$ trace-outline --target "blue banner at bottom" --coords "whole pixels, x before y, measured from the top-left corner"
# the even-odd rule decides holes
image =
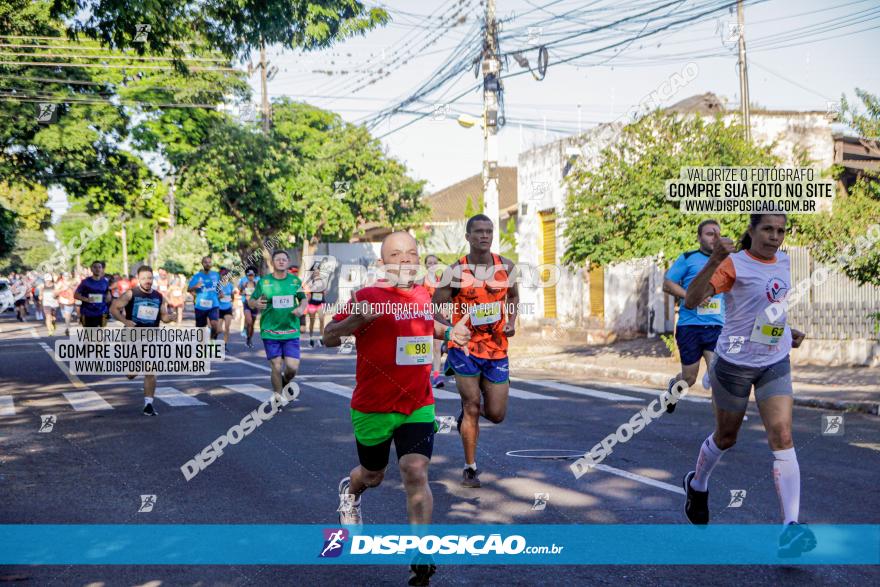
[[[616,565],[737,565],[745,564],[880,565],[880,525],[809,525],[816,538],[816,548],[793,558],[781,557],[778,549],[781,525],[717,525],[701,527],[678,525],[371,525],[362,527],[319,525],[155,525],[0,525],[0,564],[49,565],[223,565],[406,564],[430,558],[437,564]]]

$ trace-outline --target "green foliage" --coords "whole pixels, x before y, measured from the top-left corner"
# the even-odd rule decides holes
[[[880,139],[880,97],[856,87],[855,93],[864,105],[864,113],[848,100],[844,94],[841,98],[842,121],[857,132],[860,137],[876,140]]]
[[[0,260],[5,258],[15,249],[18,227],[17,229],[16,214],[3,206],[0,206]]]
[[[871,227],[880,223],[880,177],[875,173],[865,172],[845,194],[837,193],[833,201],[832,211],[798,217],[794,220],[798,230],[795,242],[809,246],[819,262],[836,264],[844,274],[862,284],[880,285],[880,232]],[[865,105],[865,112],[861,113],[843,98],[842,102],[846,123],[864,137],[880,137],[880,98],[857,88],[856,93]],[[830,171],[837,178],[842,169],[837,166]]]
[[[661,334],[660,337],[669,351],[670,355],[674,357],[678,355],[677,343],[673,334]]]
[[[0,182],[0,204],[16,213],[18,225],[24,229],[38,231],[49,228],[51,221],[51,211],[47,205],[49,199],[47,191],[44,187],[38,184],[24,184]]]
[[[516,252],[516,222],[514,217],[510,217],[507,222],[503,230],[499,234],[500,254],[511,260],[515,263],[518,261],[518,256]]]
[[[668,259],[696,246],[696,226],[706,217],[681,213],[677,203],[665,200],[665,181],[679,176],[682,166],[773,166],[777,161],[768,146],[753,145],[744,140],[741,126],[722,121],[666,114],[657,111],[625,127],[618,141],[602,151],[598,165],[592,169],[576,168],[566,179],[568,193],[566,215],[569,220],[564,232],[569,244],[563,261],[573,268],[588,261],[595,266],[663,253]],[[747,225],[747,216],[721,216],[722,235],[737,238]]]
[[[18,231],[15,249],[0,262],[0,272],[24,272],[35,268],[43,262],[49,259],[55,251],[55,247],[49,242],[44,232],[23,229]]]
[[[178,226],[173,232],[160,239],[157,252],[157,265],[162,266],[169,264],[183,268],[175,273],[193,273],[200,267],[201,258],[209,251],[208,242],[194,230],[188,227]]]
[[[148,2],[132,2],[128,0],[53,0],[53,13],[70,22],[70,34],[81,33],[116,49],[133,49],[138,53],[163,53],[169,51],[176,56],[181,56],[180,41],[198,42],[202,48],[208,47],[220,51],[228,57],[246,57],[263,42],[267,45],[279,45],[285,48],[310,50],[329,46],[335,41],[363,33],[388,21],[388,14],[381,8],[368,8],[356,0],[152,0]],[[147,24],[152,28],[143,43],[135,42],[139,24]]]
[[[365,129],[345,123],[338,115],[309,105],[282,100],[273,104],[273,130],[268,136],[226,120],[208,129],[205,143],[186,163],[178,198],[181,220],[190,226],[202,228],[215,251],[229,249],[244,253],[272,236],[318,241],[323,238],[346,239],[363,223],[376,222],[394,229],[408,228],[418,224],[428,213],[420,199],[423,183],[407,178],[405,166],[384,154],[378,141],[369,136]]]

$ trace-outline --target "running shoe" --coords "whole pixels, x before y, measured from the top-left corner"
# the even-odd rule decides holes
[[[672,397],[672,389],[678,379],[674,377],[669,380],[667,390],[667,394],[668,402],[666,408],[667,413],[673,413],[675,409],[677,403],[671,401]]]
[[[349,502],[343,497],[349,493],[350,483],[350,477],[345,477],[340,482],[338,488],[338,493],[340,497],[339,516],[339,521],[340,525],[349,525],[362,526],[361,505],[361,499],[360,495],[354,502]]]
[[[707,390],[711,390],[711,384],[708,371],[704,374],[704,375],[702,379],[702,386]]]
[[[143,410],[143,414],[146,416],[156,416],[159,414],[158,413],[155,409],[152,403],[149,403],[144,406]]]
[[[409,586],[426,586],[430,585],[430,578],[436,573],[437,567],[433,564],[412,564],[410,567],[410,577],[408,583]]]
[[[472,469],[469,467],[465,467],[463,470],[461,486],[468,488],[481,488],[481,483],[479,477],[479,470]]]
[[[310,347],[314,348],[315,346],[315,340],[312,338],[310,338],[309,345],[310,343]]]
[[[795,558],[806,552],[812,551],[816,547],[817,543],[816,538],[813,532],[803,524],[796,522],[790,522],[785,528],[779,539],[778,556],[781,558]]]
[[[686,494],[686,499],[684,509],[685,514],[691,524],[698,525],[706,525],[709,521],[708,496],[708,491],[703,492],[695,490],[691,487],[690,482],[695,475],[695,471],[691,471],[684,476],[683,484]]]

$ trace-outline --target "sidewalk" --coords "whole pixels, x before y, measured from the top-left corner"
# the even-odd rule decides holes
[[[643,384],[665,389],[670,378],[678,373],[680,366],[677,357],[672,357],[661,339],[638,339],[603,345],[574,344],[563,341],[542,339],[535,334],[518,332],[510,341],[510,355],[512,363],[522,368],[598,377]],[[826,409],[861,412],[877,415],[880,410],[880,370],[875,368],[825,367],[792,365],[795,404]],[[698,396],[710,396],[700,383],[705,369],[703,362],[696,384],[691,392]]]

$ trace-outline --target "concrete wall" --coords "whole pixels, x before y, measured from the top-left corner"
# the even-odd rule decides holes
[[[557,218],[556,235],[557,258],[555,262],[559,269],[559,279],[556,289],[557,317],[566,324],[574,326],[581,324],[589,313],[589,293],[587,277],[583,269],[572,270],[562,266],[562,259],[567,246],[564,235],[566,190],[564,183],[564,175],[571,152],[578,153],[580,159],[590,165],[595,165],[600,151],[618,136],[621,125],[603,125],[579,135],[570,137],[521,153],[518,159],[518,194],[520,209],[517,231],[517,251],[519,263],[537,268],[543,261],[540,245],[542,228],[540,212],[555,212]],[[543,318],[544,290],[536,285],[521,283],[520,288],[521,302],[533,304],[535,314],[521,316],[521,323],[527,326],[539,324]]]
[[[557,217],[557,263],[560,267],[560,279],[556,290],[557,316],[564,324],[581,325],[589,314],[589,286],[583,270],[573,271],[561,266],[566,244],[564,236],[566,190],[563,173],[571,150],[579,152],[578,165],[592,167],[598,164],[601,150],[618,139],[621,128],[620,123],[599,126],[586,132],[522,152],[518,158],[518,190],[521,209],[517,232],[517,253],[520,262],[535,267],[542,263],[540,211],[553,211]],[[795,165],[797,151],[804,148],[817,169],[826,169],[833,163],[834,144],[830,119],[823,113],[769,112],[755,111],[751,118],[753,140],[766,144],[774,143],[773,152],[782,159],[782,165]],[[610,288],[606,268],[605,301],[606,327],[629,329],[638,321],[642,332],[646,332],[650,308],[654,309],[654,328],[656,332],[669,332],[673,328],[665,316],[669,300],[658,294],[656,281],[642,284],[646,297],[649,286],[655,293],[645,300],[644,315],[637,319],[630,310],[623,311],[621,301],[630,297],[629,281],[617,272]],[[522,324],[529,327],[544,322],[544,292],[540,287],[521,284],[520,293],[523,302],[534,304],[535,314],[522,317]],[[628,277],[633,280],[642,279],[639,273]],[[619,284],[624,289],[618,292],[613,289]],[[731,113],[728,118],[733,119],[739,115]]]

